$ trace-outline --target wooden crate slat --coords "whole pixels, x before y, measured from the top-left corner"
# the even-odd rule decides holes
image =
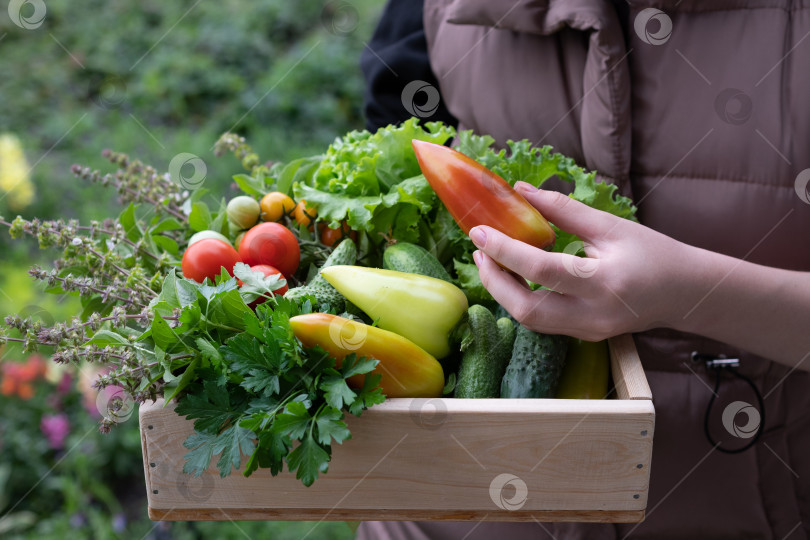
[[[611,368],[618,398],[622,400],[639,399],[652,400],[652,394],[647,380],[631,334],[624,334],[610,339],[609,345],[611,360]]]

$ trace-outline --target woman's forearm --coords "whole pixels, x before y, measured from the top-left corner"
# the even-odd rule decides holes
[[[680,274],[683,278],[673,299],[673,309],[669,317],[669,327],[701,335],[736,346],[789,366],[810,371],[810,273],[798,272],[762,266],[690,246],[684,246]]]

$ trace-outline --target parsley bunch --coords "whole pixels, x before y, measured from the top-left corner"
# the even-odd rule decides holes
[[[284,462],[307,487],[328,470],[332,442],[341,443],[352,436],[344,421],[345,412],[359,416],[365,408],[385,400],[378,386],[380,376],[369,374],[378,364],[378,360],[348,356],[337,368],[335,359],[321,348],[304,349],[294,336],[289,325],[289,317],[312,312],[309,300],[300,305],[282,298],[275,298],[258,307],[255,314],[249,310],[243,313],[241,325],[245,330],[227,339],[219,348],[200,347],[204,352],[201,363],[193,367],[193,381],[187,384],[176,408],[177,413],[193,420],[195,432],[183,443],[190,451],[186,454],[184,472],[199,475],[208,467],[213,457],[218,455],[217,468],[223,477],[240,468],[243,456],[249,456],[243,474],[247,477],[259,467],[269,468],[274,476],[282,471]],[[358,374],[367,374],[362,389],[350,389],[346,379]],[[234,279],[220,283],[212,301],[219,295],[226,296]]]

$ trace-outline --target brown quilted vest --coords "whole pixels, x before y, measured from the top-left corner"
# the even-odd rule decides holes
[[[810,167],[810,0],[673,0],[616,2],[588,0],[426,0],[424,19],[431,64],[448,110],[460,120],[460,128],[493,135],[499,141],[527,138],[538,144],[549,144],[615,184],[637,202],[640,222],[683,242],[766,265],[810,272],[810,198],[800,172]],[[808,538],[810,534],[810,373],[795,371],[724,344],[668,330],[655,330],[634,336],[652,388],[657,415],[647,520],[641,525],[555,526],[557,538],[652,538]],[[690,353],[695,350],[741,358],[740,372],[752,378],[765,399],[763,433],[755,446],[737,455],[715,451],[704,435],[703,421],[715,378],[703,365],[690,363]],[[756,403],[752,389],[740,379],[725,377],[709,422],[716,439],[729,447],[746,442],[724,435],[720,417],[724,405],[736,400]],[[502,529],[507,536],[542,538],[545,533],[535,524]]]

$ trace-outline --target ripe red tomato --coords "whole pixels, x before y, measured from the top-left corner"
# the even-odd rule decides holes
[[[252,271],[261,271],[266,277],[282,273],[273,266],[261,264],[259,265],[255,265],[250,267]],[[289,290],[288,284],[286,284],[273,291],[275,295],[283,295]],[[254,308],[259,304],[265,302],[266,298],[260,297],[249,304],[249,307]],[[238,279],[238,284],[240,287],[244,285],[243,281]],[[283,279],[285,276],[281,275]]]
[[[201,283],[207,278],[213,282],[220,273],[223,266],[229,274],[233,276],[233,266],[242,260],[236,250],[227,243],[213,238],[208,238],[196,242],[187,248],[182,259],[182,272],[185,277]]]
[[[352,230],[344,220],[339,228],[331,228],[322,222],[318,224],[319,235],[321,243],[329,247],[335,247],[339,242],[345,238],[350,238],[357,244],[357,232]]]
[[[300,249],[296,237],[289,229],[278,223],[270,222],[259,224],[250,229],[245,235],[240,244],[239,253],[243,261],[250,266],[264,264],[271,265],[278,269],[286,276],[292,276],[297,269],[300,261]]]

